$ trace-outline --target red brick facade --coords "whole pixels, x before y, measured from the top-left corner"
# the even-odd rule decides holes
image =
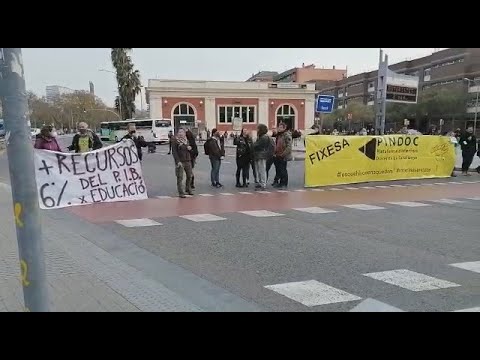
[[[255,123],[244,123],[243,128],[253,131],[257,129],[259,114],[258,107],[259,109],[259,102],[258,98],[216,98],[215,101],[215,121],[217,129],[222,132],[227,131],[233,131],[233,124],[229,123],[220,123],[218,116],[218,106],[224,105],[241,106],[255,106],[256,110],[255,119]]]
[[[192,106],[196,116],[196,120],[200,120],[205,121],[205,108],[204,106],[205,102],[205,98],[189,98],[167,97],[162,97],[163,117],[165,118],[169,118],[173,119],[173,115],[172,112],[179,104],[184,103],[190,104]]]
[[[277,125],[277,112],[281,105],[289,105],[293,107],[295,111],[295,129],[305,129],[305,100],[293,99],[278,99],[272,98],[268,100],[269,111],[268,112],[268,125],[269,129],[275,128]]]

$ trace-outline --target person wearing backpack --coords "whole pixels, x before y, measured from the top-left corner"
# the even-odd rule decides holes
[[[248,187],[247,180],[249,173],[253,143],[250,137],[248,130],[242,129],[240,135],[234,137],[233,144],[237,146],[236,153],[236,162],[237,166],[236,175],[236,187],[239,188],[244,187]],[[242,176],[243,184],[240,183],[240,174]]]
[[[263,124],[259,124],[257,128],[257,139],[253,146],[254,148],[254,156],[256,168],[257,175],[259,183],[255,187],[256,190],[265,190],[266,188],[267,175],[266,174],[266,164],[267,160],[272,154],[274,149],[273,148],[272,143],[268,134],[268,130],[267,126]]]
[[[88,152],[93,150],[97,150],[103,147],[103,145],[98,135],[88,128],[88,124],[84,122],[80,122],[78,125],[78,133],[73,137],[72,144],[68,148],[69,151],[75,151],[75,153],[83,153]]]
[[[211,183],[212,187],[220,188],[224,186],[219,182],[219,175],[221,164],[221,162],[224,158],[225,154],[224,143],[224,139],[214,127],[211,132],[212,136],[205,142],[204,147],[205,155],[208,155],[211,163]]]

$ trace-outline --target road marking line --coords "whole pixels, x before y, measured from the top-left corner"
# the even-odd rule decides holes
[[[270,217],[283,216],[283,214],[273,212],[265,210],[259,210],[255,211],[240,211],[240,213],[251,216],[256,217]]]
[[[140,227],[144,227],[157,226],[162,225],[162,224],[150,219],[148,219],[142,218],[144,219],[119,220],[114,221],[119,224],[129,228]]]
[[[308,280],[310,281],[295,282],[264,286],[266,288],[304,305],[310,307],[335,303],[354,301],[362,299],[360,297],[350,294],[344,291],[319,282],[315,280]]]
[[[433,183],[436,185],[448,185],[448,183]]]
[[[184,215],[179,217],[195,222],[208,222],[226,220],[226,218],[221,217],[211,214],[197,214],[193,215]]]
[[[357,190],[360,188],[351,187],[347,187],[344,189],[349,190]]]
[[[404,202],[387,202],[390,204],[402,206],[407,207],[421,207],[432,206],[429,204],[422,203],[418,202],[414,202],[406,201]]]
[[[334,191],[342,191],[345,189],[341,188],[331,188],[327,190]]]
[[[475,184],[478,182],[476,181],[463,181],[460,183],[465,184]]]
[[[235,194],[231,193],[225,192],[224,193],[220,193],[220,195],[227,196],[232,196]]]
[[[436,200],[430,200],[431,202],[443,204],[451,204],[464,203],[464,201],[449,199],[440,199]]]
[[[403,185],[390,185],[390,187],[406,188],[405,187],[407,186]]]
[[[475,308],[471,308],[458,310],[452,311],[455,312],[480,312],[480,307],[473,307]]]
[[[436,184],[432,183],[425,183],[420,185],[427,186],[433,186]]]
[[[480,261],[475,261],[477,262],[468,262],[460,263],[448,264],[451,266],[456,267],[461,269],[470,271],[478,273],[480,273]]]
[[[297,192],[305,192],[308,190],[304,189],[297,189],[293,191]]]
[[[213,194],[203,193],[202,194],[198,194],[198,196],[209,197],[213,197],[214,195]]]
[[[162,199],[171,199],[174,197],[168,196],[158,196],[155,198]]]
[[[336,211],[318,207],[308,207],[306,208],[295,208],[292,210],[313,214],[319,214],[334,213],[338,211]]]
[[[472,197],[470,198],[465,198],[469,200],[479,201],[480,199],[480,197]]]
[[[276,192],[281,193],[289,193],[292,191],[284,190],[276,190]]]
[[[408,186],[415,187],[419,187],[423,185],[419,184],[408,184]]]
[[[359,204],[353,204],[349,205],[342,205],[345,207],[358,210],[380,210],[385,209],[384,207],[374,206],[375,205]]]
[[[447,183],[452,184],[458,184],[458,185],[462,184],[462,182],[458,182],[452,181]]]
[[[364,186],[359,188],[363,189],[375,189],[375,187],[369,186]]]
[[[266,194],[271,194],[272,192],[264,190],[260,191],[257,191],[257,193]]]
[[[379,185],[374,187],[379,188],[385,189],[386,188],[391,188],[388,186],[383,185]]]
[[[248,195],[253,195],[253,193],[251,192],[239,192],[239,194]]]
[[[365,276],[396,286],[409,290],[417,292],[422,291],[441,289],[455,287],[459,287],[460,285],[455,283],[439,279],[423,274],[404,269],[388,271],[363,274]]]
[[[311,189],[311,191],[318,192],[323,192],[326,190],[324,189]]]

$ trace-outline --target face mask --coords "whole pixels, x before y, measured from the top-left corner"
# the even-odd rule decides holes
[[[88,129],[79,129],[79,133],[82,134],[86,134],[87,130]]]
[[[56,138],[58,134],[56,134],[58,133],[54,131],[53,132],[52,131],[50,135],[52,136],[50,137]]]

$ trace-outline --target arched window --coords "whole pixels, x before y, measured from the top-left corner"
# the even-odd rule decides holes
[[[195,127],[196,119],[194,107],[189,104],[185,103],[180,103],[174,108],[173,113],[173,117],[175,129],[176,132],[180,127],[186,128],[190,128],[191,129]]]
[[[277,110],[276,118],[277,120],[277,127],[279,123],[283,123],[287,125],[287,129],[291,130],[295,128],[295,119],[296,117],[295,110],[291,105],[285,104],[280,106]]]

